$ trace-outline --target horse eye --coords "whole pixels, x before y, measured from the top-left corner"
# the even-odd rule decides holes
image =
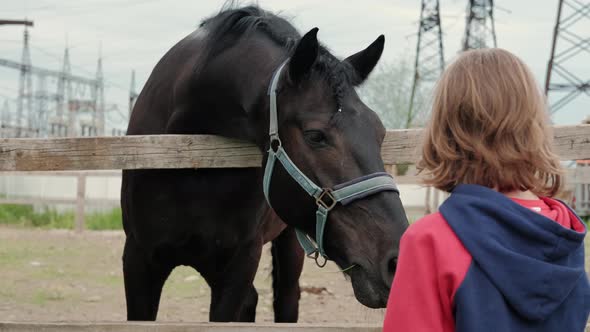
[[[323,132],[319,130],[308,130],[304,132],[304,136],[306,140],[310,143],[314,145],[326,145],[327,143],[327,138]]]

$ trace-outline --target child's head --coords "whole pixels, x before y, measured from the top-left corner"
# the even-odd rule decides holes
[[[478,184],[504,192],[519,190],[529,190],[538,195],[555,195],[559,190],[562,182],[558,157],[552,151],[552,134],[547,115],[545,99],[527,66],[516,56],[502,49],[482,49],[463,52],[444,72],[435,88],[431,118],[426,130],[421,159],[417,167],[426,174],[426,184],[450,192],[457,184]]]

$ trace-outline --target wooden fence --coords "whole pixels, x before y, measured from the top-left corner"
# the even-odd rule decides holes
[[[48,204],[76,204],[76,230],[81,231],[84,227],[84,213],[86,204],[95,204],[117,206],[118,202],[114,200],[95,200],[85,198],[86,176],[118,176],[120,172],[103,172],[97,170],[179,168],[259,167],[261,163],[261,154],[256,146],[236,140],[207,135],[154,135],[148,136],[91,137],[39,139],[35,138],[8,138],[0,139],[0,171],[16,175],[48,174],[77,177],[77,199],[12,198],[0,199],[0,204],[14,203],[19,204],[43,203]],[[382,157],[386,165],[414,163],[417,158],[418,147],[421,137],[421,130],[417,129],[391,130],[387,132],[382,148]],[[590,125],[554,126],[554,148],[562,160],[590,159]],[[571,169],[568,174],[569,183],[576,182],[590,183],[590,173]],[[396,177],[397,184],[419,184],[419,178],[415,174]],[[428,193],[433,197],[427,197],[434,207],[438,206],[439,198],[438,192]],[[417,207],[407,207],[415,213],[419,213]],[[81,170],[95,170],[91,172],[72,172]],[[428,212],[430,203],[425,207]]]
[[[120,323],[104,322],[82,323],[34,323],[8,322],[4,323],[0,322],[0,332],[35,332],[39,331],[48,332],[91,332],[106,331],[129,332],[224,332],[269,332],[273,331],[294,332],[306,331],[307,332],[378,332],[382,331],[382,327],[378,323],[374,325],[336,324],[329,325],[321,324],[300,324],[284,323],[279,325],[275,324],[261,323],[254,324],[242,323],[171,323],[149,322],[132,322]]]
[[[153,169],[158,168],[217,168],[240,167],[259,167],[261,163],[261,154],[254,145],[236,140],[206,135],[154,135],[147,136],[89,137],[41,139],[33,138],[8,138],[0,139],[0,171],[33,171],[78,170]],[[407,130],[391,130],[387,132],[382,148],[382,156],[385,164],[406,164],[415,162],[422,131],[417,128]],[[590,125],[555,126],[554,143],[555,150],[563,160],[590,159]]]
[[[153,136],[101,137],[43,139],[0,139],[0,171],[6,172],[72,170],[104,170],[173,168],[260,167],[261,155],[255,146],[234,140],[211,136],[158,135]],[[268,331],[279,329],[276,325],[200,324],[120,323],[6,323],[0,323],[0,331],[102,331],[106,330],[131,331]],[[555,150],[563,160],[590,159],[590,125],[554,127],[554,142]],[[388,130],[382,149],[382,155],[386,164],[398,164],[413,163],[416,159],[418,146],[421,134],[421,130]],[[281,325],[280,330],[285,331],[380,331],[380,326],[325,326]],[[83,194],[86,181],[79,181],[78,192]]]

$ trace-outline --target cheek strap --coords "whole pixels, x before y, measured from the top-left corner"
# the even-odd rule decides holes
[[[271,205],[270,200],[270,184],[277,159],[287,172],[307,193],[315,199],[317,207],[316,214],[316,222],[315,237],[316,243],[306,234],[300,230],[296,229],[297,238],[306,255],[315,259],[318,266],[322,267],[326,264],[327,258],[324,247],[324,237],[325,227],[329,212],[338,204],[347,205],[355,201],[378,193],[384,191],[394,191],[400,193],[392,177],[388,174],[384,172],[379,172],[360,177],[353,180],[336,186],[332,189],[323,189],[318,186],[305,175],[293,162],[282,147],[280,145],[275,152],[269,148],[268,155],[263,181],[263,191],[269,205]],[[319,261],[320,256],[324,262]]]

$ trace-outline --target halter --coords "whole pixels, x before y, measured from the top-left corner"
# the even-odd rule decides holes
[[[300,230],[296,228],[296,236],[307,256],[313,258],[319,267],[324,267],[328,259],[324,251],[323,236],[328,214],[337,204],[346,205],[352,202],[383,191],[392,191],[399,192],[393,178],[385,172],[378,172],[363,176],[330,188],[321,188],[312,181],[302,172],[298,168],[288,156],[282,145],[278,132],[277,105],[276,90],[281,73],[289,58],[277,68],[272,77],[268,93],[270,97],[270,113],[269,136],[270,144],[263,182],[264,194],[270,206],[269,190],[275,163],[278,160],[291,177],[311,196],[315,199],[317,205],[316,218],[316,246],[309,236]],[[323,257],[323,263],[318,259]]]

